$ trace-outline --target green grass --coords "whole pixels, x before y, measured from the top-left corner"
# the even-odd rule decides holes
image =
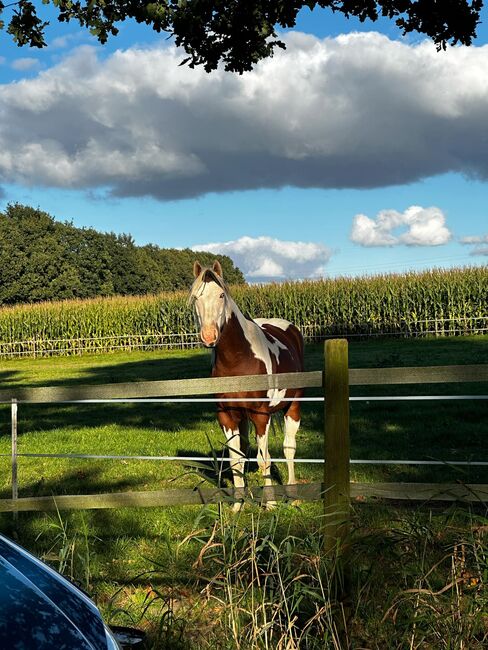
[[[51,514],[20,513],[17,530],[21,542],[84,584],[97,599],[106,615],[121,623],[133,620],[150,629],[158,647],[171,647],[237,647],[231,644],[219,646],[215,620],[222,622],[222,605],[200,594],[216,567],[217,557],[203,565],[199,579],[193,564],[212,528],[222,515],[217,508],[182,507],[161,509],[127,509]],[[405,511],[362,503],[355,515],[356,542],[364,555],[356,570],[360,615],[353,635],[368,647],[409,647],[406,640],[412,629],[408,616],[426,614],[410,595],[396,620],[403,620],[401,633],[388,617],[384,624],[379,624],[401,589],[418,585],[429,570],[458,544],[474,543],[476,527],[448,508],[432,517],[428,511]],[[212,405],[21,405],[19,411],[19,452],[64,453],[206,455],[212,446],[220,451],[223,441]],[[353,403],[351,407],[352,458],[425,458],[486,460],[487,402],[465,402]],[[3,361],[0,370],[3,386],[71,385],[206,376],[211,368],[207,351],[183,351],[117,354]],[[203,479],[180,463],[19,458],[20,496],[153,489],[196,485]],[[452,338],[353,342],[350,346],[350,367],[373,367],[483,363],[488,361],[488,337],[460,337]],[[353,466],[353,481],[390,480],[488,482],[487,469]],[[302,541],[319,534],[321,504],[305,504],[299,509],[280,507],[275,542],[284,543],[290,535]],[[298,457],[321,457],[323,453],[323,404],[306,404],[298,440]],[[488,393],[486,384],[354,388],[353,394],[422,394]],[[249,532],[258,520],[263,534],[272,523],[271,516],[248,505],[239,522]],[[9,454],[9,409],[5,406],[0,409],[0,453]],[[0,495],[8,498],[10,489],[9,458],[0,459]],[[322,368],[322,345],[306,347],[307,370]],[[321,480],[321,466],[297,466],[299,481]],[[271,436],[271,454],[282,457],[279,434]],[[441,589],[450,574],[445,562],[436,573]],[[13,533],[11,516],[0,515],[0,530]],[[386,645],[395,628],[405,645]],[[385,576],[374,563],[380,553],[385,553]],[[251,482],[261,481],[252,464],[248,477]],[[446,606],[422,593],[432,606]],[[378,611],[367,614],[369,599]],[[149,602],[153,603],[140,622],[139,619]],[[383,641],[367,646],[376,636]],[[283,466],[276,468],[284,480]],[[421,551],[422,539],[429,545]],[[155,573],[136,577],[147,570]],[[122,607],[127,613],[113,613]],[[295,553],[305,552],[299,545]]]
[[[211,404],[119,404],[97,405],[20,405],[19,410],[19,451],[26,453],[75,453],[113,455],[154,455],[189,456],[210,454],[210,444],[217,452],[222,449],[224,441]],[[351,407],[351,431],[352,459],[400,459],[485,460],[485,431],[481,423],[486,421],[487,406],[485,401],[353,403]],[[31,360],[26,359],[3,362],[0,371],[4,386],[73,385],[205,376],[209,374],[209,354],[203,350],[142,353],[138,352]],[[188,472],[182,463],[117,460],[96,461],[36,458],[21,458],[19,462],[20,496],[136,489],[158,489],[170,482],[179,487],[196,485],[201,478]],[[350,367],[420,365],[443,365],[451,363],[475,363],[488,357],[488,339],[482,337],[355,342],[350,345]],[[470,482],[487,480],[487,472],[477,468],[445,468],[413,466],[356,466],[352,470],[353,480],[459,480]],[[304,404],[302,425],[298,435],[298,458],[320,458],[323,454],[323,408],[320,403]],[[354,387],[351,394],[435,394],[488,392],[488,387],[480,384],[383,387]],[[9,409],[5,405],[0,411],[0,453],[9,453]],[[309,345],[306,354],[307,369],[322,368],[322,345]],[[316,465],[298,465],[299,480],[320,480],[322,469]],[[2,468],[1,493],[7,497],[9,488],[8,458],[0,460]],[[281,457],[281,433],[278,426],[270,441],[272,455]],[[284,466],[276,465],[276,471],[283,474]]]

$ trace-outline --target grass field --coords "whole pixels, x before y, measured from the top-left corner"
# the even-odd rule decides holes
[[[126,624],[130,617],[151,631],[156,647],[238,647],[235,642],[224,645],[217,624],[202,629],[202,617],[220,619],[221,604],[202,594],[205,570],[196,572],[193,564],[216,520],[229,515],[217,508],[184,507],[160,509],[132,509],[39,515],[20,513],[17,531],[21,542],[85,585],[98,600],[106,615]],[[61,453],[206,455],[213,446],[218,452],[224,443],[211,405],[130,405],[22,405],[19,410],[19,452]],[[487,522],[447,507],[433,516],[427,510],[409,512],[367,503],[356,508],[356,531],[376,531],[364,549],[365,536],[360,534],[363,557],[356,575],[361,603],[373,602],[378,612],[363,616],[353,635],[368,647],[403,648],[412,629],[406,618],[395,645],[387,645],[397,622],[388,620],[381,629],[377,626],[394,601],[400,581],[403,587],[422,578],[444,556],[452,559],[454,546],[463,544],[470,563],[475,556],[486,564],[486,545],[479,545],[476,531]],[[394,459],[486,460],[488,401],[442,402],[360,402],[351,405],[351,458]],[[202,350],[134,353],[4,361],[0,366],[1,386],[71,385],[205,376],[209,374],[209,354]],[[19,495],[88,493],[193,486],[203,480],[182,463],[19,458]],[[350,345],[350,367],[425,366],[488,362],[488,337],[455,337],[451,338],[359,341]],[[285,506],[272,515],[249,506],[242,516],[239,533],[231,521],[234,538],[220,541],[221,549],[228,542],[233,549],[237,539],[257,522],[263,531],[273,530],[278,539],[313,540],[321,514],[320,504],[306,504],[297,509]],[[353,481],[395,480],[488,482],[488,468],[354,465],[352,469]],[[304,405],[297,456],[313,458],[323,455],[323,406],[317,403]],[[488,394],[487,384],[353,388],[352,394]],[[9,409],[5,406],[0,409],[0,453],[9,454]],[[8,498],[10,489],[9,458],[0,457],[0,495]],[[370,579],[380,568],[371,566],[381,547],[387,561],[382,589]],[[322,345],[306,347],[307,370],[322,368]],[[301,481],[321,480],[321,466],[298,465],[297,476]],[[486,598],[486,572],[481,592],[470,591],[466,607],[478,607],[478,597]],[[282,456],[279,432],[271,437],[271,455]],[[439,582],[452,576],[442,563],[431,575]],[[0,515],[0,530],[12,533],[11,516]],[[279,647],[260,640],[241,647]],[[249,482],[260,481],[251,464]],[[474,640],[481,634],[473,622]],[[478,648],[472,644],[444,646]],[[434,645],[415,645],[411,647],[442,647]]]

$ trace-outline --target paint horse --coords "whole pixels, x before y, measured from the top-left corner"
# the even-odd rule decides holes
[[[304,370],[302,335],[297,327],[284,319],[251,319],[244,316],[230,295],[224,281],[220,263],[216,260],[211,268],[201,266],[198,262],[194,263],[194,279],[189,298],[194,307],[201,340],[206,347],[213,348],[212,363],[212,377],[267,374],[300,371]],[[247,454],[249,421],[254,424],[258,446],[257,461],[265,480],[265,486],[271,485],[271,465],[268,447],[268,437],[271,415],[280,410],[284,412],[284,440],[283,447],[288,469],[288,484],[295,484],[294,460],[296,447],[296,435],[300,422],[300,401],[296,399],[303,395],[303,389],[271,389],[267,391],[249,391],[216,395],[220,398],[236,398],[233,402],[218,402],[218,421],[226,437],[235,488],[244,487],[244,471]],[[259,399],[255,402],[243,402],[238,400],[247,397]],[[241,505],[236,503],[233,510],[238,510]]]

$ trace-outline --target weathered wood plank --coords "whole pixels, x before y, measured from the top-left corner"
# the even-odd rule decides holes
[[[245,499],[254,500],[260,502],[273,501],[281,499],[291,499],[312,500],[320,498],[322,488],[320,483],[288,486],[279,485],[275,486],[238,489],[230,488],[185,488],[143,492],[130,492],[84,495],[68,495],[37,497],[25,497],[18,499],[0,499],[0,512],[23,511],[43,511],[69,509],[101,509],[125,507],[150,507],[192,505],[200,505],[208,503],[227,502],[232,503],[236,500]]]
[[[141,382],[115,383],[111,384],[25,388],[11,388],[0,390],[0,402],[10,402],[13,398],[21,402],[50,403],[75,400],[148,398],[208,395],[217,393],[290,388],[317,388],[323,386],[323,371],[312,371],[311,372],[285,373],[274,375],[255,375],[218,378],[203,378]],[[468,382],[488,381],[488,365],[474,365],[422,367],[349,369],[349,385],[356,385]]]
[[[97,399],[149,398],[206,395],[227,392],[236,392],[254,390],[267,390],[271,388],[300,388],[317,387],[322,385],[322,371],[313,372],[285,373],[273,375],[254,375],[217,378],[204,378],[142,382],[117,383],[98,385],[83,385],[68,387],[11,388],[0,390],[0,401],[9,401],[14,397],[20,402],[46,403],[62,401]]]
[[[488,503],[488,484],[460,484],[446,483],[442,484],[430,483],[351,483],[351,498],[372,497],[384,499],[415,501],[459,501],[475,503],[479,502]]]
[[[372,385],[432,383],[475,382],[488,381],[488,364],[479,364],[475,365],[436,366],[428,367],[375,368],[349,369],[349,385]]]
[[[199,489],[183,488],[144,492],[131,492],[85,495],[68,495],[37,497],[25,497],[17,499],[0,499],[0,512],[31,511],[43,511],[73,509],[100,509],[130,507],[152,507],[194,505],[201,505],[206,503],[233,502],[235,497],[233,488],[203,488]],[[422,502],[429,501],[458,501],[475,503],[479,502],[488,503],[488,484],[465,484],[385,483],[351,483],[351,499],[374,498]],[[308,501],[322,499],[326,488],[320,482],[287,486],[256,487],[236,493],[237,498],[252,499],[259,502],[284,499]]]

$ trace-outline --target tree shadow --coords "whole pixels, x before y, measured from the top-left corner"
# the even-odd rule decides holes
[[[17,370],[1,370],[0,373],[0,389],[4,387],[4,384],[10,382],[14,377],[20,375],[18,374],[22,374]]]
[[[116,480],[103,477],[104,470],[103,466],[87,465],[82,468],[65,472],[60,476],[49,478],[42,476],[35,478],[22,477],[19,489],[19,498],[25,497],[58,496],[123,491],[144,483],[144,478],[130,477],[120,475]],[[10,498],[10,489],[1,489],[0,498]],[[92,492],[95,485],[97,492]]]
[[[148,358],[143,360],[127,361],[123,363],[103,364],[95,363],[91,366],[83,369],[76,377],[55,379],[50,379],[47,383],[43,381],[27,382],[24,386],[34,387],[45,386],[61,386],[94,385],[129,382],[186,379],[202,377],[210,377],[211,369],[210,355],[206,350],[191,356],[179,356],[172,354],[166,357]]]
[[[117,403],[111,402],[100,404],[20,404],[18,408],[18,430],[20,436],[23,432],[40,431],[49,432],[57,429],[72,430],[83,428],[109,426],[115,424],[132,428],[148,429],[163,433],[184,429],[200,430],[203,421],[216,420],[216,413],[212,408],[213,404],[141,403]],[[8,405],[0,408],[0,437],[10,436],[10,409]]]

